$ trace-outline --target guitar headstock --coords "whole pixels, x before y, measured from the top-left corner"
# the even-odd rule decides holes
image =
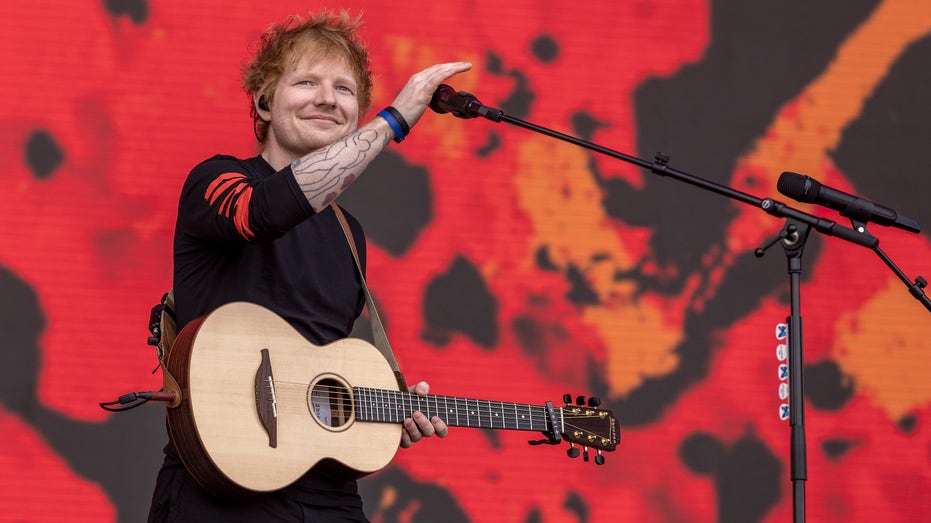
[[[547,402],[546,407],[550,418],[552,431],[545,433],[549,439],[534,443],[558,444],[561,438],[569,442],[568,456],[574,458],[582,454],[584,461],[589,461],[589,448],[596,451],[594,462],[601,466],[605,461],[602,451],[614,451],[620,440],[620,431],[619,424],[611,411],[598,408],[601,400],[593,397],[586,400],[582,395],[577,398],[574,406],[571,402],[573,398],[567,394],[563,397],[566,405],[559,408],[554,408],[551,402]]]

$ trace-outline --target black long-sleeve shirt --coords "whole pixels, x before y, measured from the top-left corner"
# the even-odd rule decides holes
[[[347,336],[361,311],[365,300],[347,241],[332,209],[315,213],[300,190],[289,166],[277,173],[260,156],[244,160],[226,156],[216,156],[194,167],[182,189],[174,240],[174,291],[178,328],[228,302],[243,300],[261,305],[278,313],[314,344],[324,344]],[[361,262],[365,265],[365,242],[361,225],[345,212],[355,239]]]

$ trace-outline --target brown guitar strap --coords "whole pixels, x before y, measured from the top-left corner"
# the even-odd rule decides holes
[[[364,276],[353,236],[350,228],[341,209],[334,202],[329,205],[336,214],[350,247],[365,295],[371,323],[374,344],[386,359],[394,372],[400,389],[404,391],[409,390],[395,358],[382,323],[376,309]]]

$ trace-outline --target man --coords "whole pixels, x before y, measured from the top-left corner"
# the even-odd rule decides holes
[[[182,190],[175,233],[173,285],[178,327],[231,301],[250,301],[278,313],[315,345],[322,345],[347,336],[365,301],[350,249],[331,204],[363,171],[392,140],[401,141],[422,116],[436,88],[450,77],[471,68],[470,63],[458,62],[434,65],[412,76],[390,106],[360,128],[359,119],[369,109],[372,84],[368,54],[356,35],[359,19],[323,13],[304,19],[295,16],[270,28],[262,37],[257,54],[244,71],[243,85],[251,100],[256,137],[262,146],[260,156],[244,159],[217,155],[193,168]],[[149,521],[366,521],[355,481],[312,471],[285,489],[252,499],[233,501],[216,498],[201,488],[185,470],[171,442],[153,494]],[[448,428],[440,418],[417,413],[404,421],[400,445],[407,448],[423,437],[446,435]],[[364,266],[365,245],[361,225],[345,212]],[[425,395],[430,387],[421,381],[411,389]]]

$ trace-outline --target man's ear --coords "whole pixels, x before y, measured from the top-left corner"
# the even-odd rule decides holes
[[[261,117],[263,112],[268,112],[269,108],[267,96],[264,94],[256,93],[254,96],[254,104],[257,112]],[[263,121],[268,119],[263,117]]]

